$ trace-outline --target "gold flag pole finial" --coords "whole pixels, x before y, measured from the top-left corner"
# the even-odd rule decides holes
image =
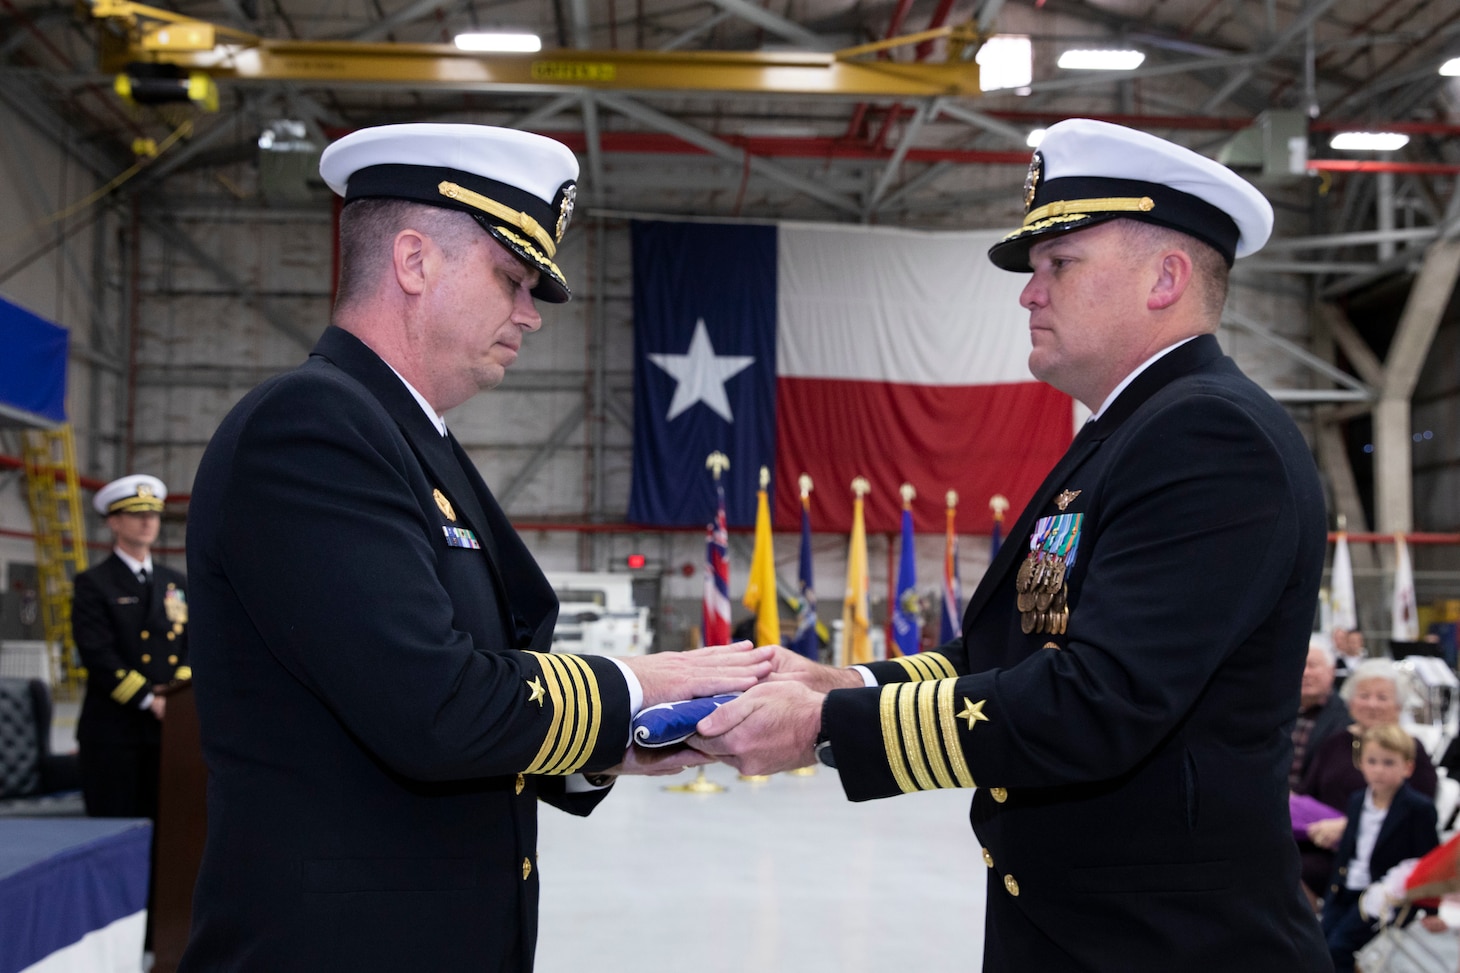
[[[797,480],[801,498],[805,500],[813,489],[812,479],[808,474],[802,473]]]
[[[706,460],[706,467],[712,471],[715,481],[719,480],[723,471],[729,469],[731,465],[730,461],[724,453],[719,451],[715,451],[710,453]]]
[[[956,508],[959,497],[957,492],[953,490],[949,490],[946,494],[946,505],[950,508]]]
[[[770,481],[770,474],[767,466],[761,466],[759,473],[759,485],[762,490],[766,489]]]
[[[909,483],[904,483],[899,487],[899,492],[903,500],[904,508],[910,508],[911,502],[916,496],[916,489]]]
[[[855,496],[860,498],[869,493],[871,489],[869,481],[865,477],[858,476],[853,479],[851,483],[851,489]]]
[[[1346,524],[1347,520],[1346,515],[1341,513],[1337,515],[1337,532],[1346,532]]]
[[[663,788],[666,792],[679,793],[707,794],[725,792],[725,787],[707,778],[704,767],[700,766],[695,777],[691,781],[682,784],[668,785]]]
[[[994,520],[998,522],[1003,522],[1005,512],[1009,509],[1010,504],[1006,497],[1001,494],[996,494],[989,500],[989,507],[993,514]]]

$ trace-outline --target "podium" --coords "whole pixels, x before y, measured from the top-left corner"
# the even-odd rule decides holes
[[[153,973],[175,973],[187,943],[191,920],[192,894],[202,856],[206,833],[206,768],[202,756],[199,726],[191,681],[181,681],[165,689],[166,709],[162,735],[153,901]]]

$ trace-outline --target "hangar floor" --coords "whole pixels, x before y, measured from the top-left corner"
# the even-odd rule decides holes
[[[706,775],[728,789],[707,795],[666,792],[665,784],[691,781],[691,771],[674,778],[629,778],[586,820],[544,808],[540,823],[539,866],[542,871],[542,908],[537,967],[538,973],[568,973],[593,968],[658,973],[694,970],[698,973],[885,973],[897,970],[977,972],[981,964],[986,869],[966,820],[970,791],[930,792],[859,804],[847,802],[834,771],[821,767],[814,776],[777,775],[760,784],[740,781],[732,768],[715,764]]]

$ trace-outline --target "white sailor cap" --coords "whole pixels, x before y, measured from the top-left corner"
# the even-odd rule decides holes
[[[157,477],[145,474],[133,474],[111,481],[96,492],[93,501],[94,510],[105,516],[120,513],[161,513],[167,493],[166,485]]]
[[[1005,270],[1031,272],[1028,255],[1031,246],[1044,236],[1079,229],[1117,218],[1148,222],[1184,232],[1216,248],[1230,266],[1235,259],[1257,251],[1265,244],[1273,228],[1273,207],[1256,188],[1228,168],[1193,151],[1141,131],[1090,119],[1070,119],[1050,126],[1033,157],[1024,186],[1024,223],[989,250],[990,260]]]
[[[572,296],[554,257],[571,219],[576,196],[577,159],[565,145],[547,137],[511,129],[469,124],[414,123],[379,126],[356,131],[327,146],[320,159],[320,172],[327,185],[347,203],[364,198],[399,198],[469,213],[489,234],[542,274],[533,296],[550,303],[562,303]]]

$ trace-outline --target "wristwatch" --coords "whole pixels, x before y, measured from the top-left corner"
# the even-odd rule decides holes
[[[823,706],[820,731],[814,746],[814,752],[818,761],[824,765],[834,768],[836,767],[835,758],[825,724],[825,709]]]

